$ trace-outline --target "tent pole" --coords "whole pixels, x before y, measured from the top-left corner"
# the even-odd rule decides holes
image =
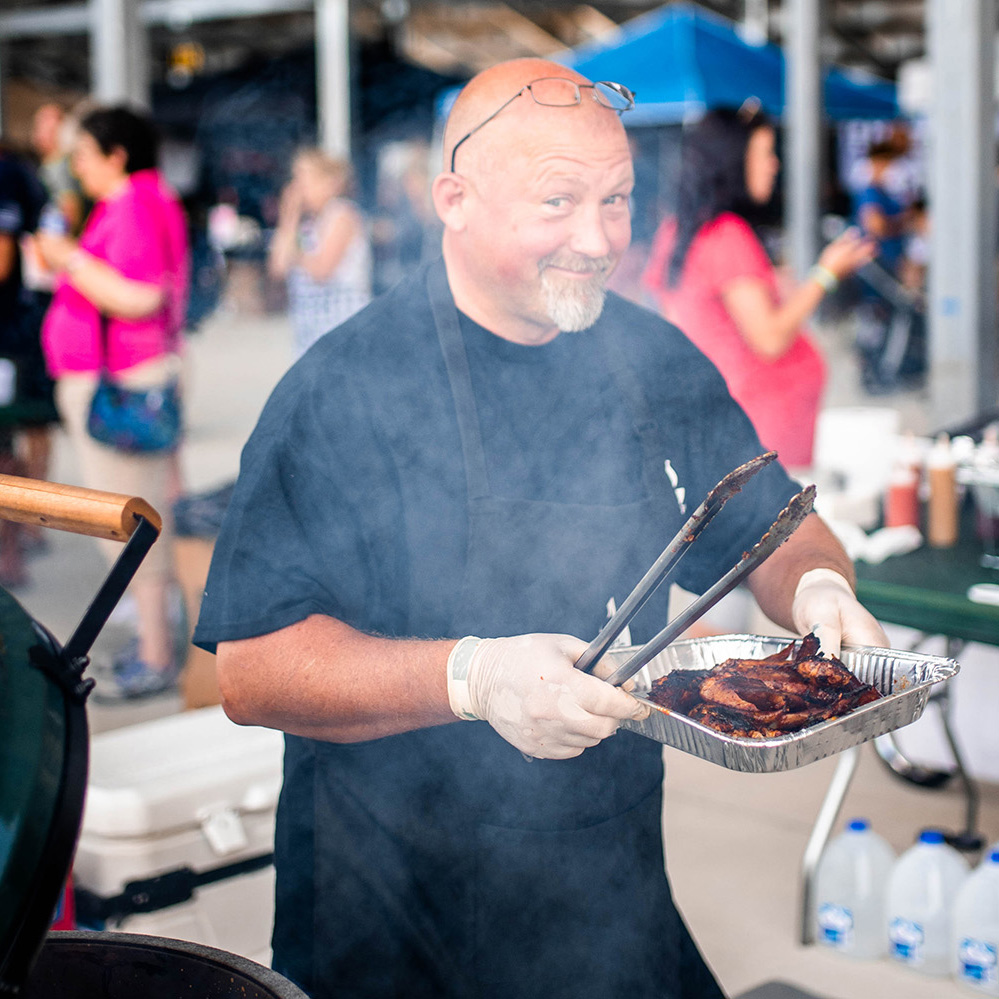
[[[996,332],[996,147],[995,143],[994,48],[996,9],[993,0],[931,0],[927,5],[927,30],[933,86],[930,113],[929,198],[933,224],[929,266],[929,380],[933,426],[953,425],[994,407],[999,399],[999,343]]]
[[[820,59],[821,0],[790,0],[786,50],[785,102],[786,111],[785,170],[786,230],[789,262],[795,275],[801,280],[816,259],[819,249],[819,209],[821,164],[820,149],[823,112]]]

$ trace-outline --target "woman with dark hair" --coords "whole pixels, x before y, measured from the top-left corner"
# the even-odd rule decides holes
[[[820,353],[801,326],[841,280],[873,257],[874,245],[851,229],[826,247],[804,281],[781,296],[777,274],[754,228],[753,220],[772,197],[779,167],[773,126],[757,111],[712,110],[698,123],[684,141],[676,216],[664,220],[657,233],[643,279],[664,316],[679,326],[721,371],[734,398],[744,407],[765,447],[777,450],[784,465],[795,469],[811,465],[815,426],[825,377],[825,365]]]
[[[94,110],[82,120],[72,155],[72,166],[85,194],[95,202],[79,240],[41,232],[37,236],[39,252],[57,278],[53,300],[43,326],[43,345],[63,423],[77,455],[84,485],[145,498],[163,515],[164,531],[131,583],[138,613],[138,637],[115,658],[108,682],[99,681],[97,693],[105,698],[146,696],[175,686],[179,666],[167,614],[167,592],[173,573],[170,504],[176,485],[177,455],[171,452],[134,454],[97,442],[88,435],[86,425],[90,402],[103,367],[126,388],[147,389],[163,385],[177,373],[189,270],[186,224],[180,202],[156,168],[159,141],[153,123],[125,107]],[[109,557],[117,557],[119,547],[106,542]]]

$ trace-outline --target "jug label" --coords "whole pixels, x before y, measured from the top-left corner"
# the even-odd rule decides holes
[[[981,986],[996,984],[999,980],[999,953],[997,945],[965,936],[961,941],[958,949],[959,975],[962,981]]]
[[[889,928],[889,952],[892,957],[909,965],[921,965],[924,961],[924,931],[921,925],[913,921],[899,917],[891,920]]]
[[[818,910],[818,919],[819,939],[821,943],[834,948],[844,950],[851,949],[854,942],[854,920],[852,911],[847,907],[833,903],[821,903]]]

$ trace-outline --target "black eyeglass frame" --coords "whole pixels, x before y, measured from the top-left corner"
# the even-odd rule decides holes
[[[580,83],[564,77],[545,77],[529,82],[485,119],[463,136],[453,147],[450,165],[450,172],[455,173],[455,159],[458,148],[472,136],[501,113],[508,106],[526,92],[530,93],[533,100],[541,106],[552,107],[572,107],[582,103],[582,89],[590,89],[594,91],[593,98],[600,105],[617,112],[619,116],[635,106],[635,93],[624,85],[610,81],[598,81],[594,83]],[[552,80],[558,80],[575,86],[576,98],[572,103],[553,104],[539,100],[532,89],[535,84]],[[606,88],[626,102],[623,107],[617,107],[600,98],[604,91],[598,88]]]

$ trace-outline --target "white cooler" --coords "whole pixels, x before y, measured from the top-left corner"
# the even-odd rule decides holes
[[[80,924],[201,942],[269,965],[273,906],[273,843],[275,810],[282,777],[283,737],[271,729],[238,726],[229,721],[220,707],[205,707],[93,736],[85,810],[72,872]]]

